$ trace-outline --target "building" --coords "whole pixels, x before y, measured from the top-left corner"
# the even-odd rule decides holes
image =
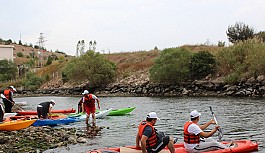
[[[9,60],[14,61],[13,58],[14,58],[13,54],[14,50],[13,52],[14,46],[10,45],[0,45],[0,60],[4,60],[5,59]]]

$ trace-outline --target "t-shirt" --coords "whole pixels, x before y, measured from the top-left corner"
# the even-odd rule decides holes
[[[146,126],[144,130],[143,135],[147,136],[149,138],[151,136],[152,132],[152,128],[150,126]]]
[[[203,132],[197,124],[192,123],[190,126],[189,124],[188,131],[191,135],[192,134],[198,135],[199,133]],[[185,148],[188,150],[192,149],[199,144],[192,144],[184,143]]]

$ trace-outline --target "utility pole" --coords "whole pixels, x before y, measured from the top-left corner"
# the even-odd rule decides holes
[[[48,41],[43,38],[46,38],[42,35],[45,33],[40,33],[40,37],[38,39],[40,40],[36,43],[39,45],[39,50],[38,52],[39,56],[40,66],[41,68],[44,64],[43,63],[43,58],[42,53],[45,47],[44,42]]]

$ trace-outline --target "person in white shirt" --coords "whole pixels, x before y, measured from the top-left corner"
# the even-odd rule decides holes
[[[208,126],[212,124],[216,124],[214,120],[211,119],[210,121],[205,124],[200,126],[200,125],[197,124],[201,115],[197,110],[194,110],[190,113],[191,121],[186,122],[184,126],[184,144],[186,151],[188,151],[190,153],[197,153],[215,150],[228,148],[231,147],[236,147],[236,143],[232,142],[227,145],[220,143],[215,140],[211,138],[208,137],[211,137],[219,128],[219,126],[217,124],[214,129],[213,129],[209,132],[204,132],[203,130],[207,128]],[[202,140],[201,140],[200,137],[206,138]]]

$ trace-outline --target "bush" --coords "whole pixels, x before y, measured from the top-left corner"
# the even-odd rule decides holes
[[[42,77],[38,77],[35,73],[29,72],[31,73],[26,74],[26,76],[25,80],[22,81],[22,85],[26,88],[25,89],[31,90],[35,90],[39,87],[40,87],[44,80]]]
[[[0,81],[7,81],[13,79],[15,79],[17,74],[17,67],[14,62],[7,60],[0,60]]]
[[[216,62],[214,57],[210,52],[206,51],[201,51],[196,53],[192,56],[191,61],[189,64],[190,78],[195,79],[201,79],[205,77],[210,74],[214,73],[216,69]]]
[[[24,57],[24,54],[22,52],[18,52],[17,55],[17,57]]]
[[[170,48],[162,51],[159,57],[154,61],[154,65],[150,68],[150,80],[154,82],[163,83],[178,83],[187,80],[189,75],[189,62],[192,56],[192,54],[189,50],[182,48]]]
[[[225,80],[235,80],[240,81],[239,79],[243,77],[247,78],[248,77],[256,77],[259,75],[264,75],[265,73],[265,54],[264,49],[265,51],[265,45],[262,41],[255,39],[249,39],[249,40],[242,42],[240,42],[232,46],[225,48],[221,50],[216,54],[216,58],[218,63],[218,72],[220,75],[229,76],[229,78]]]
[[[89,81],[90,85],[93,87],[99,86],[103,86],[113,81],[115,74],[116,67],[114,63],[111,62],[104,58],[104,56],[100,54],[93,51],[89,51],[79,57],[75,58],[68,62],[64,69],[64,70],[63,74],[67,77],[63,79],[66,80],[77,82]]]

